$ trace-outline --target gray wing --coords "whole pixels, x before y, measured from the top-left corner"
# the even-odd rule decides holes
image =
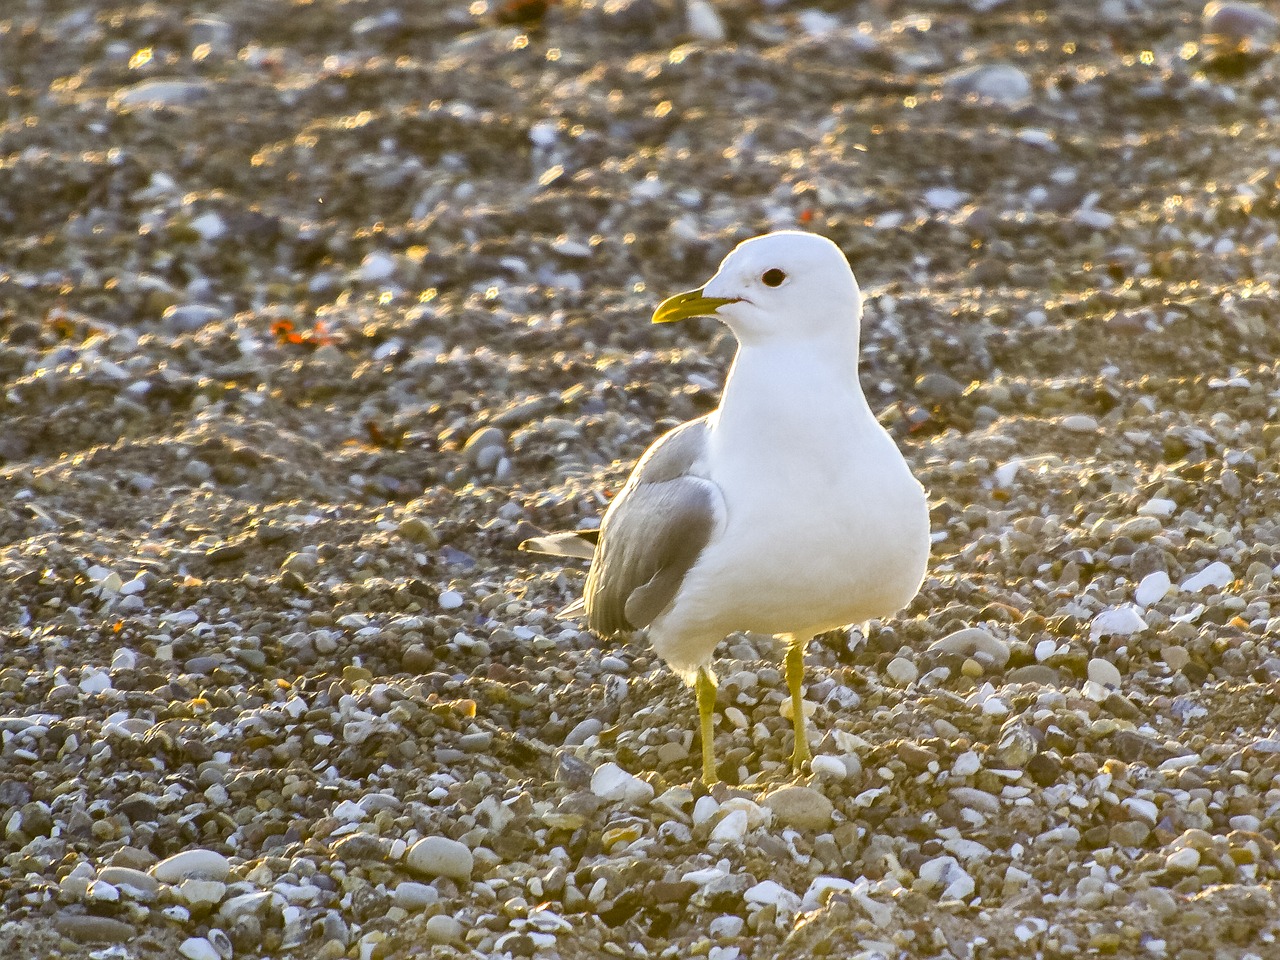
[[[603,521],[584,596],[590,628],[603,636],[637,630],[648,625],[671,604],[688,572],[712,536],[723,510],[720,491],[712,481],[689,472],[704,454],[708,430],[705,416],[682,425],[657,440],[640,460],[624,488],[613,501]]]

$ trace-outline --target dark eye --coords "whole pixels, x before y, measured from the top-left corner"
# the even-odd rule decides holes
[[[786,275],[781,269],[773,268],[768,270],[762,275],[761,279],[764,284],[769,287],[779,287],[786,279]]]

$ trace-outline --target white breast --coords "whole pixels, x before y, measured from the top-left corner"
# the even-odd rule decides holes
[[[654,624],[650,639],[666,659],[686,648],[705,657],[724,635],[739,629],[802,636],[896,612],[915,595],[923,578],[929,545],[927,500],[892,440],[875,421],[857,385],[841,372],[802,361],[791,375],[773,359],[762,382],[749,382],[756,371],[738,364],[721,408],[712,423],[705,473],[724,493],[725,525],[690,572],[670,611]]]

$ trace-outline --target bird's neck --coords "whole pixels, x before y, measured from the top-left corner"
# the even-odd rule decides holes
[[[722,429],[758,435],[761,430],[770,429],[783,432],[805,431],[838,424],[847,429],[876,423],[859,383],[857,331],[787,342],[749,343],[741,345],[727,379],[718,415]]]

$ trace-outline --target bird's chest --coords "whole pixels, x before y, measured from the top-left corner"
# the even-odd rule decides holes
[[[768,579],[775,588],[783,581],[823,594],[844,583],[866,563],[868,547],[888,537],[885,527],[895,489],[912,482],[894,445],[877,427],[857,433],[840,423],[814,424],[801,418],[782,419],[771,429],[759,428],[727,445],[717,480],[725,494],[726,512],[724,545],[741,556],[767,557]]]

